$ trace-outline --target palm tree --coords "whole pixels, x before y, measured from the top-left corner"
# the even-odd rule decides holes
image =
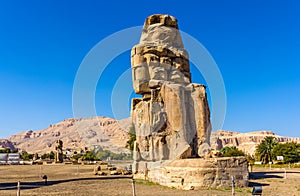
[[[277,144],[278,143],[275,139],[275,138],[271,136],[267,136],[256,148],[256,152],[260,160],[261,161],[265,164],[271,162],[272,162],[273,153],[273,149]]]
[[[134,149],[134,142],[136,139],[135,126],[132,122],[132,124],[129,131],[129,140],[127,142],[126,147],[130,149],[132,152]]]

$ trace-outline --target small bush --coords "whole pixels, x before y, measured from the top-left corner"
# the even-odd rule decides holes
[[[245,156],[244,152],[240,150],[234,146],[235,147],[225,147],[220,150],[221,154],[222,152],[223,157],[230,157],[241,156]]]

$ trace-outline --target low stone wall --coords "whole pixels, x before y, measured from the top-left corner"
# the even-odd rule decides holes
[[[194,189],[202,189],[212,187],[210,188],[230,187],[232,183],[232,177],[234,178],[236,187],[243,187],[248,186],[248,180],[249,176],[248,167],[248,163],[245,157],[226,157],[222,158],[218,158],[200,159],[201,158],[187,159],[175,160],[171,162],[164,164],[158,168],[154,168],[146,172],[138,173],[134,176],[137,178],[145,178],[153,182],[156,182],[162,185],[179,189],[189,190]]]

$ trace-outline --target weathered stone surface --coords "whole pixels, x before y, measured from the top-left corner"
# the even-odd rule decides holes
[[[149,85],[149,80],[156,80],[169,81],[186,85],[191,82],[191,79],[188,53],[183,49],[183,45],[180,34],[178,30],[177,21],[174,17],[167,15],[152,15],[146,19],[140,42],[140,43],[132,48],[131,54],[131,58],[133,81],[134,91],[139,94],[149,94],[151,93]]]
[[[60,163],[64,162],[63,161],[63,144],[62,140],[57,140],[55,144],[55,162]]]
[[[101,166],[100,165],[96,165],[94,168],[93,174],[96,175],[98,175],[99,171],[101,171]]]
[[[167,15],[156,14],[147,18],[145,22],[143,31],[140,42],[141,44],[152,45],[150,44],[156,45],[160,44],[158,45],[172,46],[176,48],[183,48],[183,44],[178,29],[177,21],[173,16]]]
[[[174,17],[167,15],[152,15],[146,19],[139,44],[133,47],[131,54],[132,74],[134,91],[144,97],[132,100],[132,107],[131,114],[136,133],[136,138],[133,155],[134,159],[133,170],[135,177],[148,179],[155,182],[168,186],[183,189],[189,189],[213,187],[228,187],[231,183],[231,175],[235,178],[237,186],[246,186],[248,182],[247,160],[243,157],[235,158],[207,158],[212,156],[210,144],[211,127],[210,120],[210,113],[207,100],[206,89],[204,85],[191,83],[191,76],[189,64],[188,54],[185,50],[178,29],[177,21]]]
[[[202,157],[210,153],[210,114],[207,101],[205,86],[191,83],[191,78],[188,53],[185,51],[178,28],[177,21],[174,17],[167,15],[152,15],[146,19],[139,44],[133,47],[131,54],[132,74],[134,91],[139,94],[143,95],[143,98],[137,99],[133,99],[131,113],[137,136],[134,155],[136,161],[161,161],[179,159],[191,157]]]
[[[249,176],[248,169],[248,163],[245,157],[225,157],[223,158],[197,159],[180,159],[167,163],[160,167],[157,167],[153,169],[147,170],[149,163],[142,162],[140,165],[140,173],[136,175],[136,177],[145,178],[151,181],[156,182],[169,187],[174,187],[180,189],[188,190],[206,188],[211,188],[230,187],[232,182],[232,176],[234,179],[236,187],[244,187],[248,186],[248,180]]]

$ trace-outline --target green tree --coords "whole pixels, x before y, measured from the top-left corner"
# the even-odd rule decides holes
[[[228,157],[241,156],[245,156],[244,152],[240,150],[234,146],[232,147],[225,147],[220,150],[220,151],[224,157]]]
[[[1,148],[0,153],[16,153],[19,151],[14,149],[15,150],[13,150],[9,148],[5,148],[7,149],[2,149]]]
[[[88,151],[82,156],[83,160],[92,161],[98,160],[98,159],[93,152],[89,151]]]
[[[76,160],[77,160],[83,156],[83,154],[77,154],[72,157],[72,158]]]
[[[130,149],[132,152],[134,148],[134,141],[136,140],[136,136],[135,127],[133,123],[132,124],[129,131],[129,140],[127,141],[126,148]]]
[[[26,153],[28,152],[24,152],[21,154],[21,158],[24,160],[28,160],[33,159],[34,155],[32,154]]]
[[[44,153],[41,157],[42,160],[44,160],[48,158],[49,158],[49,153]]]
[[[96,157],[100,159],[100,160],[104,160],[108,158],[109,156],[110,158],[110,151],[106,150],[104,150],[101,148],[100,147],[96,153]]]
[[[44,153],[41,157],[41,159],[44,159],[42,160],[47,159],[54,159],[55,158],[55,154],[52,150],[50,153]]]
[[[273,136],[266,136],[264,140],[256,147],[256,154],[259,160],[266,164],[273,161],[274,156],[273,149],[278,143]]]
[[[96,153],[96,157],[101,160],[104,160],[108,158],[109,157],[113,160],[130,160],[131,158],[131,156],[125,153],[120,153],[120,154],[112,152],[108,150],[104,150],[101,148],[99,148]]]
[[[52,150],[49,155],[50,160],[51,159],[55,159],[55,154]]]
[[[255,156],[253,155],[248,154],[247,153],[246,158],[248,162],[248,163],[253,165],[255,161]]]
[[[300,144],[298,144],[294,142],[289,142],[285,143],[280,143],[274,147],[273,152],[274,156],[283,156],[284,158],[284,163],[292,163],[300,161],[300,154],[299,156],[300,148]]]
[[[96,161],[100,159],[98,158],[97,158],[96,154],[92,151],[87,151],[87,152],[79,154],[74,155],[72,158],[76,160],[79,160],[77,159],[82,158],[82,160],[87,161]]]

